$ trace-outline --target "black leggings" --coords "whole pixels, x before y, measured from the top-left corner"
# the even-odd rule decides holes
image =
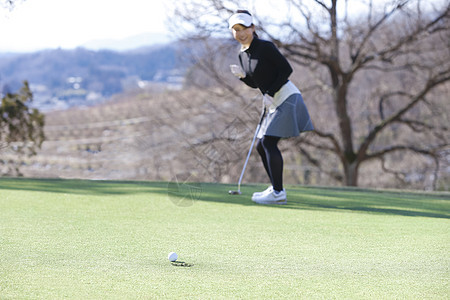
[[[265,169],[268,175],[273,186],[274,190],[279,191],[283,190],[283,160],[282,155],[277,145],[281,137],[269,136],[264,136],[263,138],[258,140],[257,146],[257,150],[260,155]]]

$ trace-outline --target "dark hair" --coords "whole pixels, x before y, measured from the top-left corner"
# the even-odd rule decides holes
[[[252,16],[250,12],[247,10],[237,10],[236,13],[244,13],[250,15],[248,16]]]
[[[252,16],[250,12],[247,10],[237,10],[236,13],[240,13],[249,14],[247,15]],[[258,35],[255,30],[254,34],[255,35],[253,36],[258,38]],[[250,27],[255,25],[253,24],[253,22],[250,26]]]

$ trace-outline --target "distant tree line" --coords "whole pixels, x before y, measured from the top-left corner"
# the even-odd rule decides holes
[[[178,58],[178,49],[168,45],[166,46],[145,48],[134,51],[124,52],[118,52],[106,50],[100,51],[93,51],[82,48],[71,50],[55,49],[17,55],[11,55],[0,57],[0,85],[7,86],[13,91],[19,89],[23,80],[27,80],[31,84],[45,85],[49,90],[54,91],[65,89],[67,78],[75,76],[83,77],[83,88],[87,90],[97,92],[107,96],[123,91],[122,81],[129,77],[133,76],[143,80],[153,80],[156,75],[162,72],[164,76],[159,76],[158,80],[165,81],[173,69],[181,67]]]

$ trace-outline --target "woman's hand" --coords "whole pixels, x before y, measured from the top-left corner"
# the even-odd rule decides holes
[[[245,72],[243,70],[240,66],[236,65],[230,65],[230,69],[233,75],[239,78],[245,78],[246,76]]]

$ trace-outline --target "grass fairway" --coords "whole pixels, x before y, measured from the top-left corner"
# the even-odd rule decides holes
[[[216,184],[179,185],[160,183],[60,180],[0,179],[0,299],[50,299],[73,298],[80,299],[221,298],[386,299],[448,299],[450,292],[450,195],[446,193],[425,193],[288,186],[288,206],[259,206],[250,201],[251,194],[266,187],[259,185],[247,185],[242,188],[243,195],[231,196],[226,193],[236,186]],[[181,263],[172,265],[166,257],[170,251],[178,252]]]

